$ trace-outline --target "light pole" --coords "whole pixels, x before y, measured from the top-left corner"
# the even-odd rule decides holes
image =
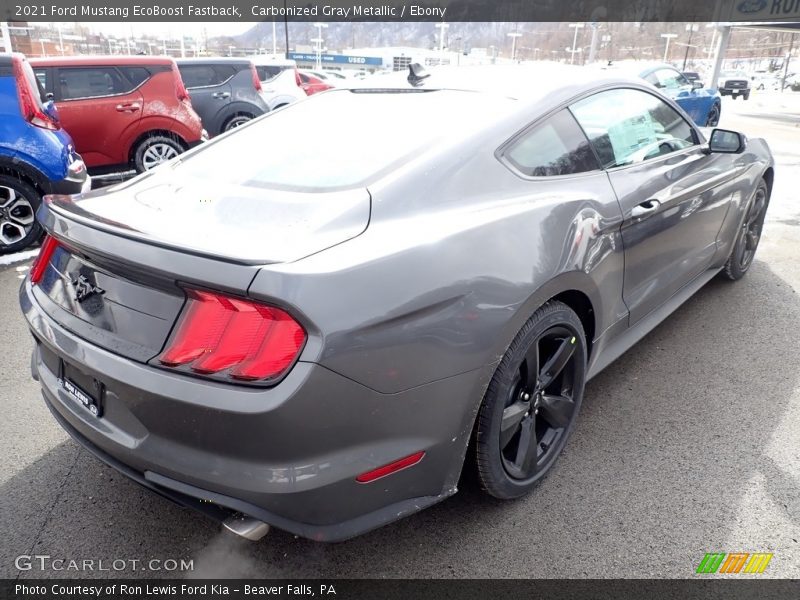
[[[573,41],[573,44],[571,52],[570,64],[574,64],[574,58],[577,51],[576,46],[577,48],[577,42],[578,30],[584,27],[586,25],[583,23],[573,23],[569,24],[569,28],[574,28],[575,30]]]
[[[4,19],[0,23],[0,39],[3,43],[4,52],[11,53],[12,51],[11,41],[9,29],[8,24]]]
[[[513,63],[516,59],[516,42],[517,38],[521,37],[522,33],[517,32],[513,32],[507,33],[507,36],[512,38],[512,44],[511,59]]]
[[[538,60],[538,55],[540,51],[540,48],[536,47],[534,49],[533,47],[534,54],[534,58],[533,56],[534,61]]]
[[[688,60],[689,50],[692,46],[691,45],[693,33],[698,30],[698,24],[687,24],[686,29],[689,33],[687,44],[683,62],[682,71],[686,71],[687,62]]]
[[[318,29],[317,37],[311,41],[316,44],[315,53],[316,51],[316,69],[319,71],[322,67],[321,68],[322,62],[321,57],[323,49],[322,45],[323,41],[322,34],[322,29],[329,26],[325,23],[315,23],[314,26]]]
[[[229,45],[228,48],[228,52],[229,52],[228,56],[231,57],[233,56],[233,50],[237,47],[234,45]]]
[[[45,42],[50,43],[51,41],[50,39],[46,38],[40,38],[39,40],[41,47],[41,54],[42,58],[47,56],[45,49],[45,45],[44,47]]]
[[[668,34],[661,34],[661,37],[666,39],[666,42],[663,60],[665,62],[669,61],[668,60],[668,53],[669,49],[670,39],[677,37],[677,34],[666,33]]]
[[[441,61],[441,55],[445,54],[444,53],[444,41],[446,29],[449,27],[449,24],[445,22],[435,24],[435,27],[439,29],[439,44],[440,59]]]

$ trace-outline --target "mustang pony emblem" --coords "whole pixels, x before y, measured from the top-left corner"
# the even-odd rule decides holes
[[[75,300],[81,303],[95,294],[100,295],[105,293],[105,290],[91,283],[85,276],[81,275],[76,279],[70,281],[75,287]]]

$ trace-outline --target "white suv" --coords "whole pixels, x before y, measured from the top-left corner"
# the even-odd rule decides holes
[[[262,96],[271,111],[307,97],[305,91],[300,87],[298,73],[295,61],[291,60],[276,58],[269,56],[258,55],[249,58],[254,64],[262,86]]]

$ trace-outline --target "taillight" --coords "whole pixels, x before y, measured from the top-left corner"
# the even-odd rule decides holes
[[[256,68],[251,62],[250,68],[254,87],[255,87],[256,91],[262,91],[262,87],[261,82]]]
[[[176,332],[164,351],[157,359],[162,365],[189,371],[197,374],[243,381],[266,381],[276,379],[285,373],[295,361],[306,339],[305,331],[290,315],[281,309],[252,301],[199,290],[187,290],[187,303],[180,318]]]
[[[57,240],[50,235],[46,235],[43,241],[38,255],[31,267],[30,274],[30,282],[35,285],[40,281],[49,264],[53,254],[59,244]]]
[[[12,58],[13,72],[15,79],[18,92],[18,96],[23,117],[26,121],[35,126],[41,128],[55,131],[60,129],[60,124],[42,110],[40,103],[35,101],[33,94],[38,92],[38,90],[32,90],[27,77],[23,70],[23,63],[21,59],[16,56]]]
[[[190,94],[186,88],[179,71],[177,65],[173,63],[172,70],[175,82],[175,90],[176,96],[179,101],[188,100],[190,101]]]

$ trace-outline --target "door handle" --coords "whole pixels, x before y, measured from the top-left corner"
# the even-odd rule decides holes
[[[212,97],[216,99],[226,99],[230,97],[230,93],[226,92],[217,92],[213,94],[212,93]]]
[[[117,112],[134,112],[140,110],[141,107],[139,103],[130,103],[126,104],[119,104],[115,107]]]
[[[632,210],[631,217],[636,218],[644,217],[657,211],[661,204],[658,200],[652,199],[635,206]]]

